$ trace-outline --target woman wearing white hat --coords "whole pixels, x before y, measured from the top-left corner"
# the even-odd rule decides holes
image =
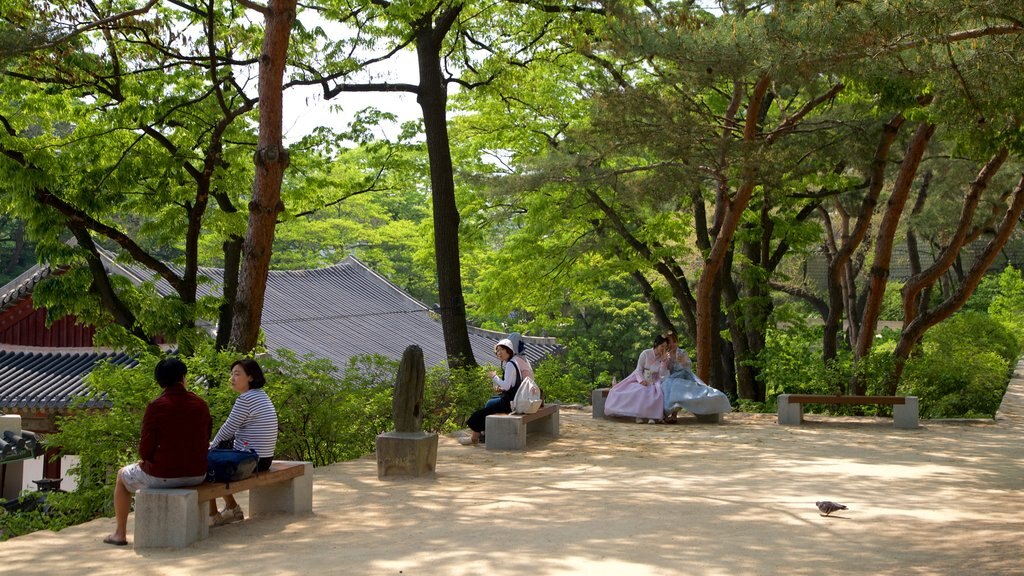
[[[483,440],[487,416],[491,414],[511,413],[511,402],[514,398],[520,384],[527,377],[534,377],[533,368],[525,357],[516,354],[513,343],[508,338],[500,340],[495,346],[494,350],[503,367],[502,378],[498,377],[497,372],[493,371],[489,373],[496,392],[500,392],[500,396],[491,399],[480,409],[473,413],[467,421],[467,426],[473,431],[470,437],[460,439],[461,443],[465,445],[476,444]]]

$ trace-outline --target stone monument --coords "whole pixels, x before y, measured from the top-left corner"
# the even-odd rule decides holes
[[[423,413],[422,408],[425,380],[425,366],[421,348],[412,344],[404,351],[396,379],[393,401],[393,413],[394,431],[383,433],[376,437],[376,450],[378,479],[397,476],[419,476],[433,475],[436,466],[438,435],[422,432]]]

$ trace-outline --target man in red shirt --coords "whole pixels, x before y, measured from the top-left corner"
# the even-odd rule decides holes
[[[201,398],[185,388],[187,368],[179,358],[169,358],[161,361],[155,366],[154,377],[164,392],[147,406],[143,419],[139,449],[141,462],[128,465],[119,470],[114,491],[114,501],[116,524],[116,531],[104,538],[105,543],[119,546],[126,545],[127,520],[133,494],[142,487],[171,488],[200,484],[205,480],[207,469],[207,455],[212,428],[212,422],[207,403]]]

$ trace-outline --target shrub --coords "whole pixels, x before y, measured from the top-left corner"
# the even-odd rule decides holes
[[[564,353],[548,357],[535,367],[536,381],[543,390],[545,401],[575,404],[589,404],[592,390],[610,385],[611,376],[605,371],[594,374],[593,365],[606,365],[610,362],[611,354],[600,349],[594,341],[571,340],[567,345]]]
[[[996,293],[987,309],[989,315],[1009,329],[1020,343],[1024,343],[1024,282],[1019,271],[1009,265],[996,279],[998,288]]]
[[[921,416],[927,418],[992,417],[998,409],[1007,384],[1010,370],[1015,363],[1020,351],[1016,338],[1005,326],[983,314],[970,312],[956,315],[927,333],[918,352],[907,363],[899,389],[902,394],[919,396]]]

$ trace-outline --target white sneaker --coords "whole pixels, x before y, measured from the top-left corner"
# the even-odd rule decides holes
[[[642,424],[646,421],[642,418],[637,417],[635,420],[637,424]]]
[[[650,424],[657,424],[657,420],[653,419],[648,419],[647,423]]]

